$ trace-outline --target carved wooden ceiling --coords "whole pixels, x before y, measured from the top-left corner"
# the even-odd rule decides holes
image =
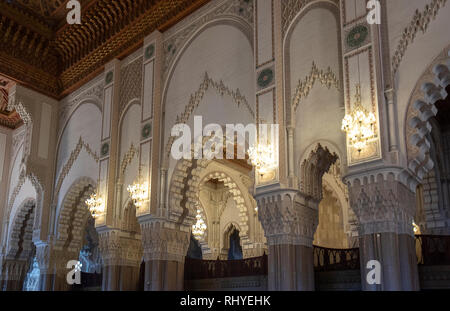
[[[66,16],[69,10],[65,8],[68,0],[0,0],[0,73],[20,83],[59,100],[92,78],[103,70],[105,64],[115,58],[123,58],[141,46],[144,38],[155,30],[164,31],[210,0],[81,0],[82,25],[67,25]]]
[[[18,127],[23,124],[23,123],[18,113],[14,111],[10,111],[7,109],[8,101],[8,96],[9,90],[15,83],[9,79],[5,77],[0,76],[0,126],[4,126],[12,129],[16,129]]]

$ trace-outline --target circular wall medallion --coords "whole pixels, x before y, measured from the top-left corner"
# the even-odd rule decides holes
[[[369,30],[367,26],[363,25],[359,25],[357,26],[356,26],[348,33],[347,38],[347,45],[352,48],[356,47],[362,44],[366,40],[369,33]]]
[[[272,83],[274,76],[273,69],[272,71],[271,67],[260,72],[259,77],[258,75],[258,80],[257,82],[259,87],[264,88],[268,86]]]
[[[109,153],[109,143],[104,143],[101,148],[101,156],[103,157],[108,155]]]
[[[145,51],[145,55],[146,59],[149,59],[153,57],[155,50],[155,48],[153,44],[152,44],[148,46]]]
[[[142,138],[145,139],[149,138],[151,136],[152,128],[150,123],[146,124],[142,129]]]
[[[113,72],[111,71],[107,73],[106,76],[105,80],[106,84],[108,84],[112,82],[113,78]]]

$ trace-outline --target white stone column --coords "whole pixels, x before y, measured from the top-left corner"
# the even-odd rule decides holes
[[[137,291],[139,284],[139,271],[142,260],[142,249],[140,236],[134,233],[104,228],[99,230],[99,246],[103,261],[103,273],[102,290],[107,291]]]
[[[189,228],[176,228],[175,224],[159,219],[153,219],[149,217],[144,217],[139,220],[141,226],[143,247],[144,249],[145,273],[145,283],[144,287],[145,291],[179,291],[184,289],[184,263],[190,241],[190,233]]]
[[[350,203],[359,221],[359,233],[362,286],[363,290],[373,291],[380,290],[388,291],[409,290],[419,290],[419,283],[417,261],[414,244],[413,221],[416,205],[414,192],[397,178],[402,177],[389,172],[376,172],[371,175],[358,178],[353,178],[350,183]],[[375,260],[381,264],[381,284],[369,284],[366,277],[372,268],[367,268],[369,262]]]

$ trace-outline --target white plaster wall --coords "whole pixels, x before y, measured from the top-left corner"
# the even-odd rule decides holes
[[[329,66],[339,80],[340,78],[339,44],[337,22],[334,14],[326,8],[315,8],[308,12],[299,22],[292,33],[291,42],[288,48],[290,53],[290,77],[291,103],[299,80],[305,81],[306,77],[310,75],[313,61],[319,69],[326,71]],[[329,89],[317,80],[308,97],[302,100],[295,113],[296,123],[294,157],[297,162],[307,147],[319,140],[325,140],[341,147],[340,154],[345,150],[345,135],[341,130],[341,123],[345,113],[342,106],[342,94],[334,86]]]
[[[237,28],[227,25],[217,25],[206,29],[196,38],[186,50],[179,61],[174,71],[168,86],[165,102],[164,146],[166,146],[172,128],[176,123],[176,117],[183,113],[191,97],[199,88],[204,79],[205,72],[208,72],[209,77],[215,81],[223,80],[225,86],[234,91],[239,89],[242,95],[246,97],[253,110],[255,110],[255,93],[254,64],[252,47],[246,36]],[[222,97],[210,87],[199,106],[191,116],[188,124],[192,129],[194,115],[202,115],[204,124],[215,123],[222,125],[229,123],[254,123],[253,118],[243,104],[239,107],[226,95]],[[171,157],[168,177],[171,177],[175,162]]]
[[[139,150],[140,138],[140,130],[141,108],[140,104],[132,104],[126,112],[122,120],[120,132],[121,137],[120,142],[120,158],[119,168],[126,154],[130,150],[132,143],[135,148]],[[139,162],[139,156],[140,155],[136,154],[131,163],[128,165],[124,175],[123,183],[122,196],[121,207],[125,204],[128,198],[127,186],[133,183],[138,176]]]
[[[406,147],[406,140],[404,134],[407,109],[410,97],[415,86],[421,76],[434,59],[450,44],[450,7],[449,2],[439,10],[436,20],[431,21],[425,34],[421,31],[418,32],[413,43],[409,45],[401,62],[396,77],[397,102],[398,110],[401,148],[405,153]],[[405,28],[409,26],[416,10],[423,12],[426,5],[432,2],[429,0],[398,0],[394,1],[387,1],[387,6],[391,57],[393,56],[397,47],[402,34]]]
[[[92,151],[99,155],[100,153],[101,117],[101,113],[96,105],[90,103],[86,103],[79,106],[72,115],[67,124],[62,135],[58,150],[56,177],[55,184],[58,182],[63,168],[68,161],[72,152],[76,147],[81,137],[85,143],[89,145]],[[81,177],[88,177],[95,181],[98,179],[98,163],[83,148],[78,157],[74,163],[69,173],[65,178],[62,184],[58,197],[58,211],[61,206],[63,200],[72,185]]]

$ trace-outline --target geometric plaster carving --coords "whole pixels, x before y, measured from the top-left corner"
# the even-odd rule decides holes
[[[327,147],[323,148],[319,143],[316,148],[312,151],[307,159],[305,159],[301,165],[300,180],[300,190],[303,194],[308,196],[314,199],[319,203],[322,199],[322,178],[325,173],[329,171],[330,167],[338,160],[338,156],[335,154],[331,154]]]
[[[198,107],[209,88],[213,89],[221,96],[226,96],[230,97],[233,101],[239,108],[242,103],[245,106],[253,118],[255,117],[255,113],[250,106],[246,98],[241,94],[239,89],[234,91],[225,86],[222,80],[219,83],[209,78],[208,73],[206,73],[203,81],[200,85],[198,90],[191,95],[189,102],[186,106],[183,113],[181,115],[177,115],[176,124],[186,124],[194,111]],[[166,156],[168,157],[170,154],[171,148],[173,144],[177,137],[171,136],[168,141],[166,148]]]
[[[408,27],[405,28],[402,34],[402,36],[394,53],[392,61],[393,75],[395,75],[405,54],[407,49],[409,45],[413,43],[419,31],[425,34],[431,21],[436,19],[437,16],[440,9],[446,5],[447,0],[432,0],[431,3],[426,5],[423,12],[421,12],[417,9]]]
[[[300,101],[307,98],[314,85],[317,81],[329,89],[333,86],[335,88],[340,92],[340,82],[332,71],[330,67],[328,67],[326,72],[318,69],[315,63],[313,61],[311,71],[309,75],[303,81],[299,79],[298,85],[296,88],[294,96],[292,100],[292,105],[295,111],[299,107]]]
[[[120,168],[119,175],[118,183],[121,184],[123,183],[123,179],[128,166],[131,163],[135,156],[139,154],[139,150],[135,148],[133,144],[131,144],[130,148],[124,156],[124,157],[121,162]]]
[[[55,200],[57,199],[64,180],[66,178],[78,157],[83,149],[87,152],[87,154],[93,158],[98,164],[99,160],[99,156],[93,151],[89,145],[89,144],[85,143],[81,136],[77,145],[73,151],[72,151],[68,160],[64,166],[57,180],[58,180],[55,187],[55,197],[54,195]]]

